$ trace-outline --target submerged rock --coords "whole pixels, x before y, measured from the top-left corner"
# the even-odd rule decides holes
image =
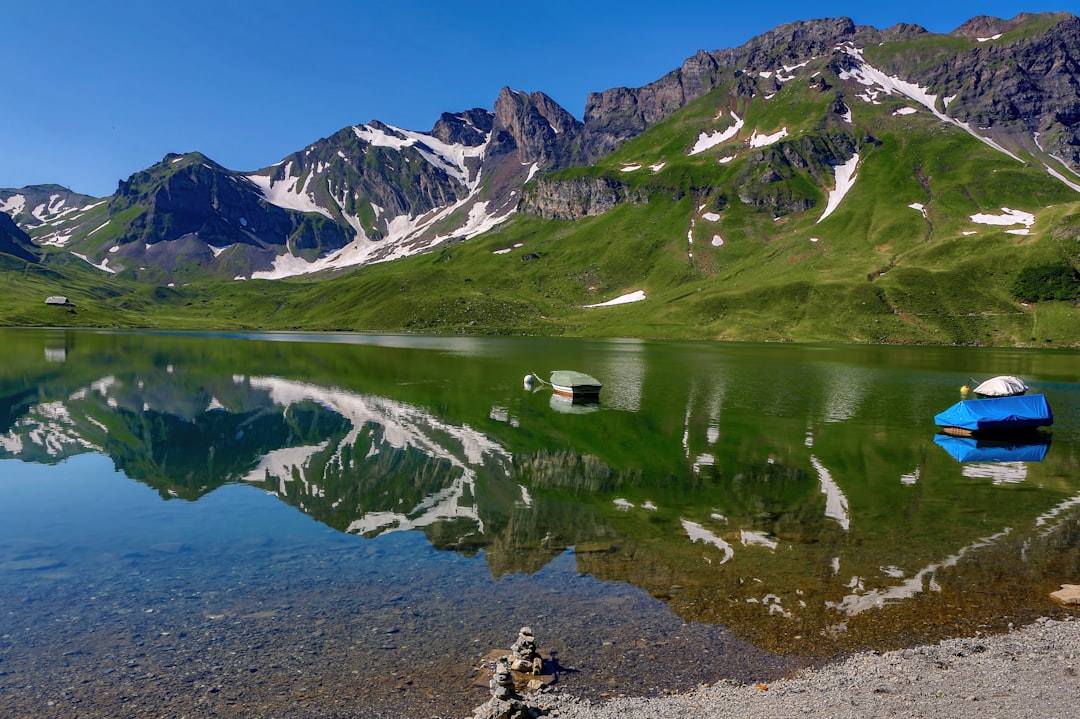
[[[1054,601],[1067,606],[1080,606],[1080,585],[1074,585],[1064,584],[1062,589],[1051,593],[1050,596]]]

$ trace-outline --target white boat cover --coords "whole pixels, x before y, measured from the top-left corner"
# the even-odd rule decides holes
[[[987,397],[1004,397],[1022,395],[1027,391],[1028,387],[1022,380],[1014,376],[997,376],[983,382],[974,388],[975,394]]]

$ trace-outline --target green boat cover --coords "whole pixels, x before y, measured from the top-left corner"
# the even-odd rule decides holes
[[[551,384],[566,387],[590,386],[598,389],[601,385],[600,381],[589,375],[581,372],[564,370],[559,370],[551,372]]]

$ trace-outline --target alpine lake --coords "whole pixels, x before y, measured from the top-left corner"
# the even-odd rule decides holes
[[[461,717],[489,698],[482,658],[511,644],[521,626],[530,626],[560,690],[588,697],[659,694],[719,681],[764,682],[862,650],[885,650],[992,632],[1070,613],[1048,596],[1080,575],[1080,351],[324,334],[236,334],[5,329],[0,334],[0,701],[10,716],[73,717]],[[960,399],[960,386],[998,374],[1017,375],[1050,400],[1054,426],[1022,442],[959,441],[938,433],[932,417]],[[558,369],[582,370],[604,382],[599,403],[574,403],[522,378]]]

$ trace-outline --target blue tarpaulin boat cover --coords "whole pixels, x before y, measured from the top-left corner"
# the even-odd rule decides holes
[[[934,436],[934,442],[943,448],[959,462],[1041,462],[1047,453],[1050,443],[1049,438],[1040,436],[1031,442],[991,442],[971,437],[957,437],[941,434]]]
[[[935,416],[935,425],[943,427],[954,427],[974,431],[996,431],[1015,429],[1026,429],[1051,425],[1053,421],[1051,410],[1045,396],[1041,394],[1020,396],[969,400],[961,401]]]

